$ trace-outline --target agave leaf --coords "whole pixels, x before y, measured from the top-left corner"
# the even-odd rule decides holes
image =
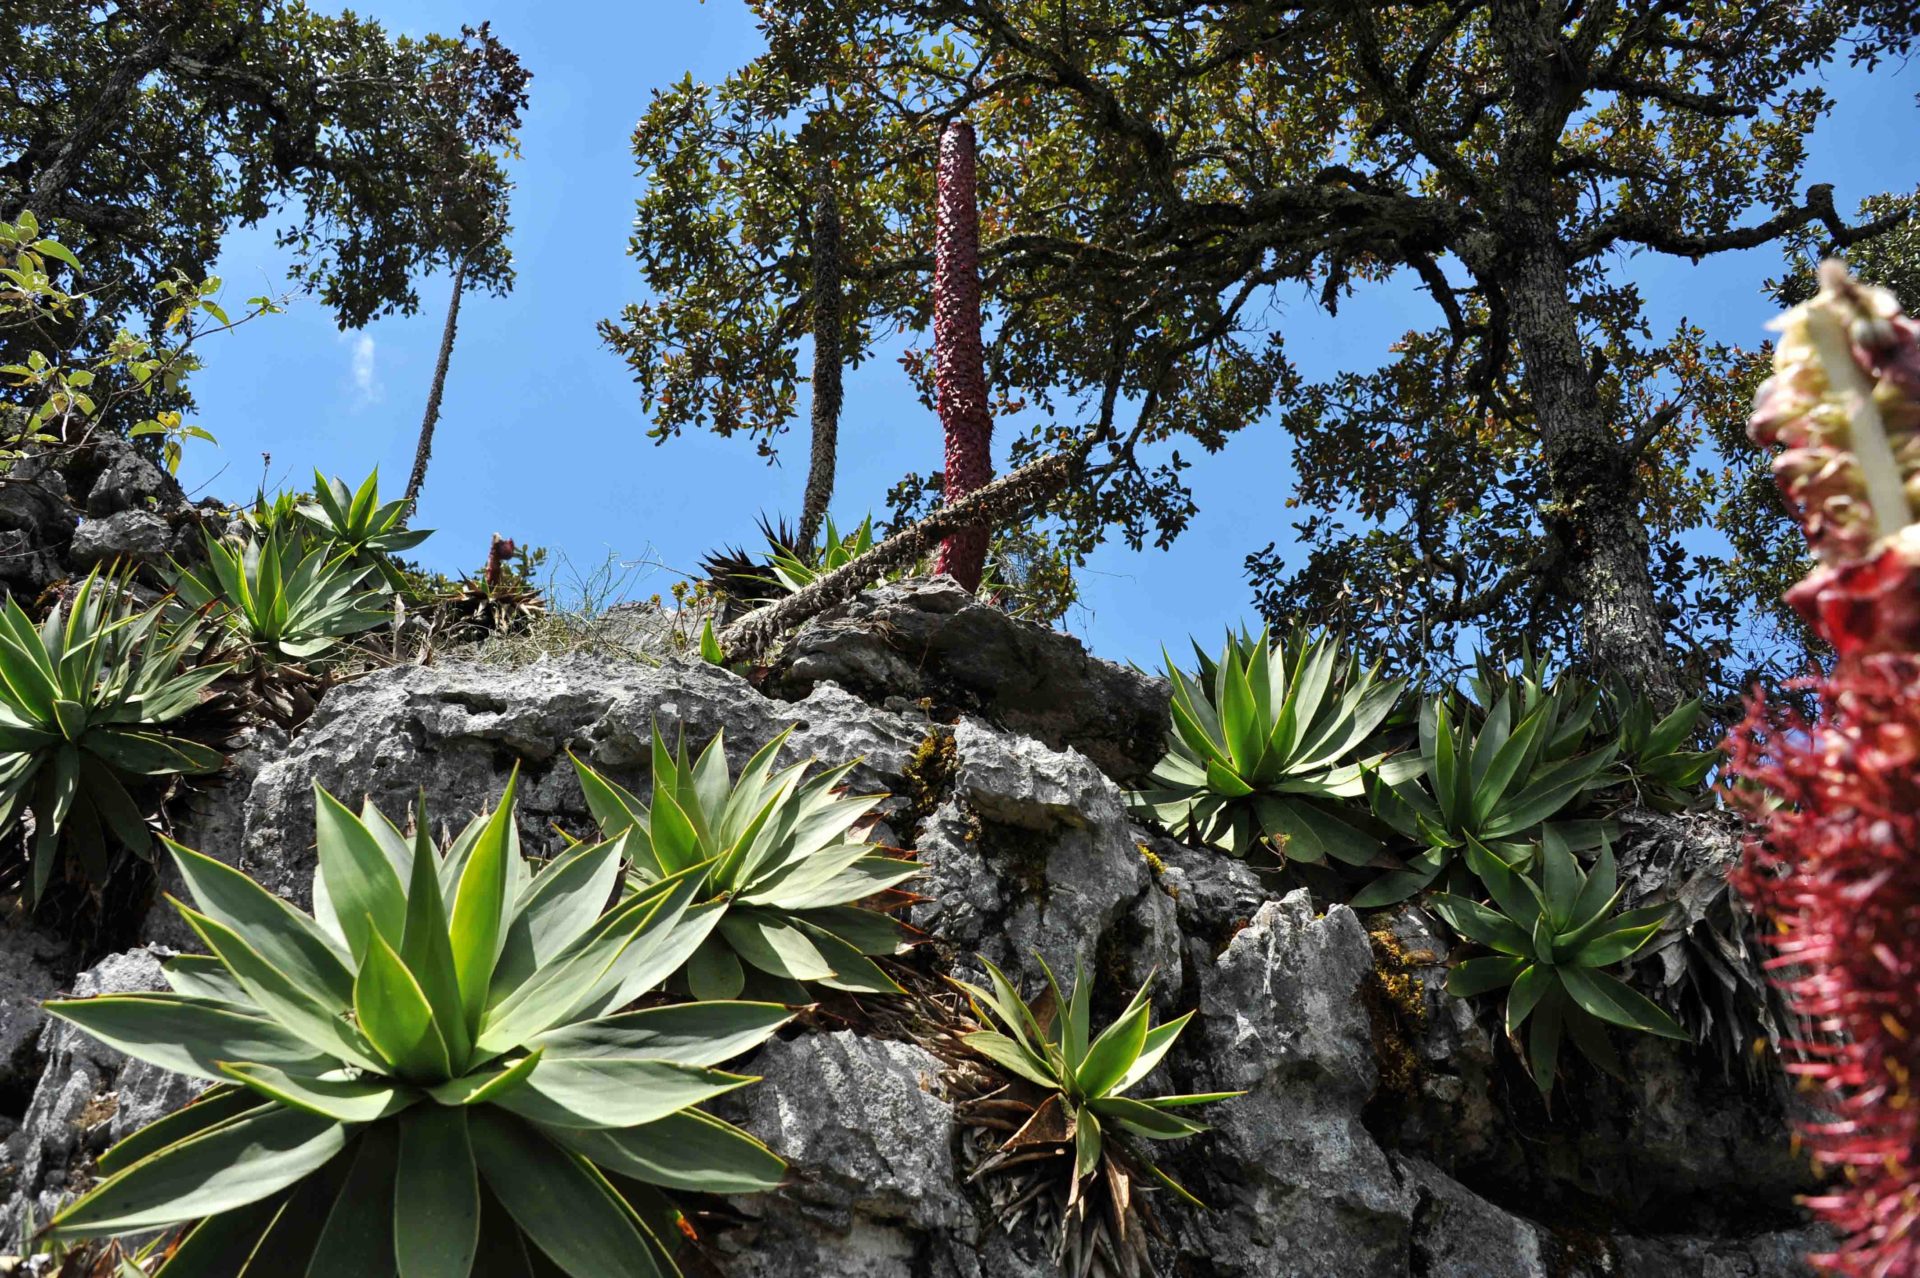
[[[239,1117],[267,1109],[267,1103],[248,1089],[230,1084],[222,1084],[210,1088],[180,1108],[133,1132],[97,1157],[93,1169],[102,1176],[113,1175],[161,1149]]]
[[[509,832],[512,826],[518,773],[516,765],[499,802],[476,838],[461,874],[450,912],[450,941],[467,1024],[477,1032],[487,1003],[494,970],[505,931],[504,914],[508,896]]]
[[[614,1173],[666,1188],[713,1194],[741,1194],[776,1189],[784,1179],[786,1163],[750,1134],[697,1110],[688,1109],[641,1127],[625,1130],[545,1129],[548,1138]]]
[[[1037,1053],[1013,1038],[991,1031],[982,1031],[966,1035],[964,1040],[969,1047],[1001,1066],[1030,1081],[1045,1087],[1058,1087],[1060,1082]]]
[[[565,1026],[542,1034],[536,1041],[553,1059],[619,1058],[655,1060],[700,1067],[716,1065],[755,1049],[794,1016],[781,1004],[744,1002],[704,1002],[646,1009]]]
[[[1142,1050],[1117,1083],[1107,1090],[1109,1095],[1120,1095],[1130,1090],[1148,1077],[1159,1064],[1195,1013],[1191,1011],[1149,1030],[1143,1039]]]
[[[346,1146],[350,1129],[332,1120],[289,1109],[273,1109],[257,1115],[249,1115],[188,1138],[138,1162],[100,1184],[58,1213],[46,1228],[49,1238],[68,1239],[158,1228],[233,1209],[273,1195],[321,1168]]]
[[[663,1278],[651,1244],[612,1189],[584,1158],[562,1149],[518,1119],[484,1109],[476,1112],[470,1124],[473,1151],[486,1185],[533,1244],[571,1278]]]
[[[1137,1061],[1145,1047],[1150,1009],[1144,997],[1144,986],[1127,1010],[1092,1041],[1076,1071],[1076,1080],[1082,1094],[1090,1099],[1107,1095]],[[1086,982],[1077,979],[1075,992],[1078,997]]]
[[[1129,1133],[1151,1140],[1170,1140],[1197,1134],[1208,1130],[1205,1125],[1196,1123],[1150,1105],[1122,1097],[1108,1096],[1089,1101],[1089,1108],[1103,1118],[1117,1124]]]
[[[399,1121],[397,1184],[406,1188],[404,1227],[395,1231],[394,1244],[400,1278],[468,1278],[477,1250],[481,1209],[478,1174],[468,1132],[468,1111],[431,1104],[410,1109]]]
[[[1541,999],[1535,1010],[1529,1035],[1529,1065],[1536,1084],[1544,1096],[1550,1091],[1555,1075],[1565,1006],[1563,993],[1556,989],[1552,994]]]
[[[227,1078],[268,1099],[288,1107],[349,1125],[370,1123],[403,1111],[420,1099],[419,1094],[379,1082],[365,1082],[341,1076],[329,1077],[300,1076],[263,1064],[225,1063],[220,1067]]]
[[[305,1273],[317,1278],[323,1274],[363,1274],[373,1278],[392,1278],[396,1275],[395,1246],[396,1232],[396,1131],[392,1124],[380,1124],[364,1131],[345,1156],[352,1160],[321,1224]],[[267,1251],[272,1242],[271,1234],[259,1250]],[[301,1204],[296,1200],[287,1210],[297,1213]],[[253,1267],[250,1263],[242,1275],[250,1275]],[[287,1257],[273,1257],[285,1264]],[[297,1272],[298,1263],[287,1267]]]
[[[216,1082],[226,1082],[218,1062],[239,1060],[252,1061],[311,1075],[333,1068],[337,1062],[274,1021],[176,995],[155,993],[106,996],[44,1003],[43,1010],[74,1025],[113,1048],[167,1070]]]
[[[834,975],[834,968],[811,938],[799,928],[783,921],[778,915],[762,910],[736,909],[724,914],[719,923],[720,932],[737,955],[748,964],[772,975],[797,980],[817,980]]]
[[[319,870],[326,883],[326,893],[357,966],[364,961],[375,932],[396,942],[404,931],[406,896],[401,880],[378,841],[356,815],[316,784],[316,839]]]
[[[1465,959],[1449,968],[1446,985],[1448,993],[1461,998],[1468,998],[1510,985],[1526,970],[1530,968],[1529,960],[1515,956],[1498,956]]]
[[[435,1083],[449,1079],[455,1070],[445,1038],[436,1023],[432,1004],[411,971],[384,938],[375,931],[354,985],[354,1007],[361,1029],[395,1072],[412,1082]]]
[[[1581,1008],[1602,1020],[1625,1027],[1683,1041],[1690,1041],[1690,1036],[1664,1011],[1645,997],[1615,978],[1598,971],[1582,967],[1559,968],[1562,981],[1568,993]]]
[[[686,974],[691,992],[697,1000],[730,1000],[738,997],[745,985],[745,972],[738,956],[719,937],[708,937],[689,957]]]
[[[1539,963],[1529,963],[1512,981],[1505,1012],[1505,1028],[1508,1035],[1516,1035],[1520,1027],[1536,1009],[1543,998],[1558,989],[1560,985],[1553,968]]]
[[[322,1005],[344,1010],[352,1000],[353,977],[339,948],[310,918],[263,888],[237,869],[168,840],[163,840],[200,912],[238,933],[264,957]]]

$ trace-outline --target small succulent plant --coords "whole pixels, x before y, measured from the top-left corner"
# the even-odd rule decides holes
[[[1167,676],[1173,686],[1168,750],[1152,773],[1150,788],[1129,796],[1135,812],[1161,823],[1174,832],[1243,858],[1265,847],[1294,862],[1369,864],[1382,852],[1379,839],[1341,814],[1344,802],[1363,796],[1367,771],[1384,766],[1396,777],[1407,776],[1402,761],[1387,761],[1373,746],[1374,735],[1392,711],[1404,685],[1362,668],[1330,636],[1312,639],[1300,634],[1276,645],[1264,630],[1258,637],[1231,635],[1217,661],[1195,646],[1200,668],[1191,677],[1167,659]]]
[[[27,890],[30,903],[43,897],[63,849],[98,883],[109,873],[114,844],[149,858],[153,843],[146,812],[127,787],[143,779],[211,773],[225,762],[220,750],[160,730],[198,705],[202,691],[225,671],[217,665],[182,671],[183,658],[198,640],[192,622],[170,634],[160,631],[160,608],[135,609],[125,575],[104,577],[96,570],[75,587],[71,599],[55,605],[37,629],[12,597],[0,609],[0,832],[13,832],[29,811],[34,822]]]
[[[1549,828],[1540,845],[1538,882],[1509,866],[1476,841],[1468,844],[1468,861],[1490,895],[1490,905],[1450,892],[1433,895],[1431,905],[1460,936],[1496,952],[1493,956],[1464,959],[1450,969],[1448,992],[1466,998],[1506,988],[1505,1028],[1516,1041],[1529,1020],[1526,1058],[1537,1086],[1546,1094],[1555,1080],[1562,1039],[1568,1036],[1598,1065],[1618,1074],[1618,1059],[1604,1027],[1608,1024],[1684,1041],[1690,1037],[1664,1010],[1606,970],[1645,948],[1672,910],[1666,904],[1615,913],[1619,898],[1615,864],[1609,843],[1602,841],[1592,870],[1583,869],[1562,838]]]
[[[354,567],[330,544],[312,544],[292,530],[276,528],[263,538],[236,546],[210,537],[206,539],[207,564],[191,568],[176,566],[173,581],[175,615],[204,614],[215,629],[208,646],[255,669],[309,662],[337,646],[343,638],[366,631],[389,620],[380,593],[362,587],[371,567]]]
[[[408,530],[405,526],[409,503],[403,498],[381,504],[378,493],[378,468],[356,489],[350,490],[342,480],[314,472],[314,502],[299,506],[298,513],[326,541],[332,543],[334,556],[344,555],[352,566],[378,571],[392,591],[406,590],[406,582],[391,557],[422,543],[432,530]]]
[[[806,1002],[804,982],[853,992],[898,993],[900,988],[871,959],[894,953],[904,944],[901,924],[863,903],[900,904],[898,886],[920,870],[915,862],[885,855],[853,833],[885,796],[845,796],[838,791],[852,763],[805,778],[807,761],[776,770],[775,759],[792,732],[785,730],[752,756],[735,780],[730,777],[721,733],[690,762],[683,742],[670,750],[656,724],[652,739],[653,798],[649,805],[575,758],[577,774],[603,838],[627,837],[628,880],[640,890],[698,864],[699,898],[723,910],[717,929],[690,959],[685,980],[696,998],[732,998],[747,989],[790,1002]]]
[[[442,856],[428,837],[424,805],[410,840],[370,806],[358,817],[324,792],[316,792],[318,851],[310,917],[221,862],[174,845],[171,852],[197,907],[175,904],[211,955],[174,957],[164,968],[174,991],[47,1003],[46,1010],[133,1057],[216,1084],[191,1105],[131,1135],[97,1160],[104,1179],[53,1217],[46,1232],[60,1241],[187,1226],[157,1274],[433,1278],[561,1272],[577,1278],[652,1278],[675,1273],[676,1214],[661,1189],[735,1193],[771,1188],[782,1178],[782,1162],[749,1136],[697,1110],[697,1104],[753,1081],[712,1068],[760,1044],[788,1019],[784,1007],[712,1002],[621,1011],[678,967],[713,927],[719,911],[695,903],[702,870],[693,866],[606,906],[616,887],[622,840],[573,847],[534,874],[517,852],[511,781],[497,808],[473,822]]]
[[[1127,1094],[1145,1082],[1170,1051],[1191,1018],[1191,1012],[1158,1026],[1151,1025],[1150,976],[1113,1023],[1095,1035],[1090,1027],[1090,983],[1077,963],[1071,992],[1064,995],[1052,970],[1036,956],[1047,985],[1041,997],[1030,1005],[1000,969],[981,956],[991,988],[956,981],[980,1021],[1000,1027],[965,1034],[963,1043],[1012,1078],[1036,1090],[1030,1096],[1002,1100],[1023,1112],[1016,1129],[974,1173],[983,1175],[1057,1156],[1068,1170],[1059,1257],[1066,1273],[1083,1274],[1098,1254],[1120,1273],[1151,1273],[1142,1229],[1134,1218],[1133,1180],[1144,1174],[1195,1206],[1199,1202],[1147,1156],[1138,1141],[1159,1142],[1198,1134],[1208,1129],[1176,1111],[1240,1096],[1230,1092],[1134,1098]],[[1106,1209],[1095,1212],[1090,1202],[1104,1195]]]

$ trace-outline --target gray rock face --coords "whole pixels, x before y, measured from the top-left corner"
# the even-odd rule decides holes
[[[1342,905],[1321,912],[1304,890],[1283,896],[1246,865],[1184,847],[1130,823],[1113,777],[1153,762],[1161,731],[1128,710],[1132,675],[1100,667],[1063,637],[1034,634],[936,584],[880,591],[856,605],[864,625],[905,628],[918,648],[862,631],[850,611],[794,650],[774,697],[716,667],[567,658],[515,668],[467,665],[390,670],[330,691],[296,736],[260,731],[239,751],[224,785],[198,796],[178,835],[305,906],[312,869],[312,786],[400,814],[422,788],[437,819],[455,828],[494,800],[517,764],[522,842],[533,852],[553,849],[552,822],[584,834],[589,823],[567,750],[645,794],[650,724],[701,745],[723,729],[733,765],[792,724],[787,757],[859,762],[854,788],[892,793],[886,828],[923,863],[911,919],[929,935],[925,970],[965,973],[982,952],[1035,991],[1035,951],[1058,969],[1086,960],[1101,1022],[1157,967],[1160,1016],[1197,1013],[1174,1054],[1143,1090],[1245,1090],[1200,1114],[1213,1132],[1158,1149],[1168,1170],[1212,1206],[1199,1212],[1157,1195],[1162,1273],[1190,1278],[1374,1277],[1546,1278],[1707,1273],[1772,1278],[1803,1273],[1791,1195],[1798,1183],[1779,1117],[1716,1080],[1707,1061],[1649,1039],[1631,1045],[1632,1083],[1585,1082],[1541,1112],[1481,1009],[1444,994],[1444,948],[1430,919],[1411,906],[1362,918]],[[726,1099],[724,1110],[793,1161],[786,1189],[728,1204],[740,1221],[706,1240],[725,1272],[745,1278],[1042,1278],[1053,1240],[999,1225],[984,1189],[967,1181],[975,1138],[963,1136],[936,1057],[920,1046],[850,1030],[812,1030],[772,1043],[737,1068],[765,1080]],[[13,1230],[27,1205],[42,1215],[83,1181],[92,1153],[194,1090],[26,1012],[0,1006],[0,1048],[32,1040],[40,1079],[5,1150],[0,1227]],[[0,950],[0,989],[11,1003],[44,995],[54,963],[12,938]],[[157,987],[156,950],[113,956],[75,981],[80,992]],[[907,699],[972,688],[973,707],[949,725]],[[964,651],[963,639],[1036,668],[1025,685]],[[1092,708],[1081,714],[1032,691],[1055,674]],[[187,940],[157,913],[142,936],[170,944]]]
[[[992,722],[1059,749],[1073,747],[1122,783],[1135,783],[1156,760],[1169,724],[1165,682],[1092,656],[1071,636],[1018,620],[979,602],[947,577],[890,584],[867,592],[801,628],[774,668],[774,686],[800,692],[828,680],[873,699],[930,697],[978,712]]]
[[[35,1050],[45,1019],[38,1004],[55,993],[61,982],[58,972],[70,962],[70,948],[64,941],[25,919],[9,918],[0,921],[0,1140],[11,1134],[21,1117],[40,1067]]]
[[[98,468],[86,490],[85,509],[87,514],[97,518],[128,510],[158,508],[172,509],[186,504],[185,494],[175,479],[129,443],[116,437],[104,437],[91,446],[95,456],[90,459]]]
[[[70,548],[71,561],[82,571],[117,559],[156,566],[164,562],[175,546],[175,531],[163,516],[144,509],[127,509],[103,517],[84,520],[74,532]]]
[[[91,1158],[125,1136],[184,1104],[202,1089],[203,1084],[128,1058],[62,1022],[48,1021],[42,1031],[41,1050],[46,1059],[45,1073],[19,1128],[7,1139],[0,1187],[0,1253],[16,1250],[27,1214],[43,1223],[66,1197],[86,1186]],[[164,989],[159,951],[139,949],[106,958],[76,978],[72,992],[75,997]]]

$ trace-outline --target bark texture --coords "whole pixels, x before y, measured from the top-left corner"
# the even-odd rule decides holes
[[[440,413],[451,353],[456,338],[458,316],[464,285],[467,259],[463,256],[456,264],[453,276],[452,290],[433,376],[417,444],[415,457],[405,494],[408,503],[406,517],[410,519],[415,509],[431,457],[433,437]]]
[[[726,627],[717,638],[729,661],[751,661],[760,658],[780,635],[830,607],[851,598],[876,580],[921,558],[938,541],[950,546],[954,530],[973,526],[986,527],[1023,516],[1062,492],[1080,469],[1081,457],[1076,451],[1049,455],[1019,467],[886,539],[873,549],[774,604],[755,610]]]
[[[943,132],[939,154],[934,299],[934,327],[938,405],[945,435],[945,502],[951,506],[992,480],[991,427],[982,341],[975,133],[971,123],[954,120]],[[979,589],[991,530],[982,523],[953,532],[942,544],[935,569],[953,576],[968,591]]]
[[[811,422],[812,430],[811,457],[797,539],[802,547],[815,545],[833,493],[837,458],[837,434],[842,401],[842,289],[841,224],[837,196],[823,176],[817,186],[811,242],[813,351]]]

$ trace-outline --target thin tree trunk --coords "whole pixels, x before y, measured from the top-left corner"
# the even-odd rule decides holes
[[[813,356],[811,419],[812,450],[797,538],[802,547],[815,545],[834,490],[837,455],[837,434],[843,396],[841,221],[837,198],[824,172],[818,180],[811,243]]]
[[[407,505],[405,518],[410,520],[416,507],[431,457],[433,437],[440,412],[451,352],[456,338],[458,314],[464,286],[467,258],[464,254],[456,263],[452,283],[452,290],[437,359],[418,439],[415,458],[405,494]]]
[[[1022,517],[1062,492],[1079,472],[1081,457],[1077,450],[1042,457],[996,479],[886,539],[873,549],[774,604],[759,608],[727,626],[717,637],[729,660],[757,660],[782,634],[823,611],[855,595],[888,572],[915,562],[957,529],[990,526]]]
[[[1570,568],[1572,593],[1579,605],[1584,652],[1595,676],[1620,679],[1647,692],[1657,704],[1671,706],[1681,700],[1677,669],[1665,639],[1665,628],[1651,571],[1648,534],[1641,513],[1635,462],[1625,442],[1607,421],[1592,386],[1587,347],[1580,336],[1569,292],[1569,273],[1549,224],[1542,220],[1524,235],[1511,238],[1513,278],[1507,291],[1511,322],[1540,433],[1553,507],[1547,519],[1550,535],[1557,537]]]
[[[953,504],[992,480],[991,421],[982,341],[975,133],[970,122],[954,121],[946,127],[940,142],[934,288],[934,325],[939,413],[945,430],[944,502]],[[970,592],[979,589],[992,530],[983,524],[959,529],[942,543],[935,571],[949,573]]]

